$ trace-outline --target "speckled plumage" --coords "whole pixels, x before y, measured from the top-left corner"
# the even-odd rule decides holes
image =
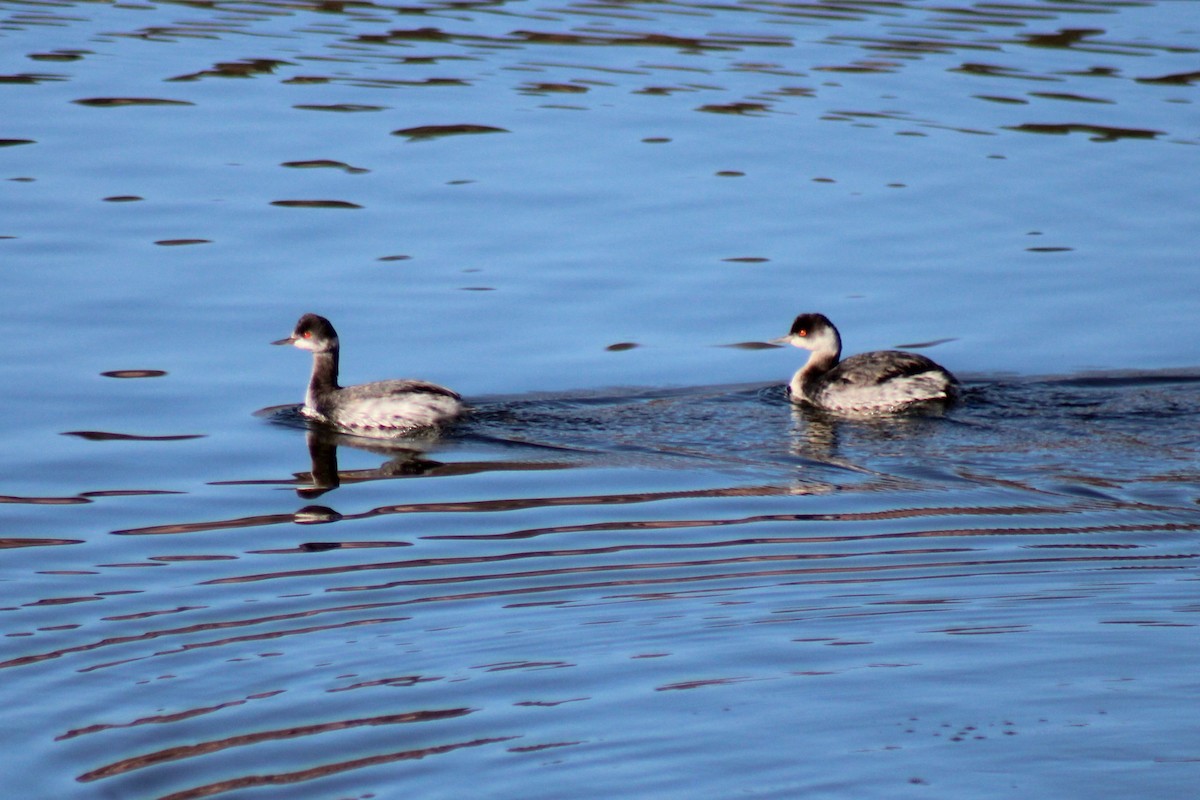
[[[400,431],[438,426],[458,416],[462,408],[461,398],[457,393],[435,384],[417,380],[389,380],[340,388],[331,393],[306,400],[301,413],[310,418],[360,431]]]
[[[273,344],[288,344],[313,352],[313,367],[301,415],[349,432],[365,435],[393,436],[423,429],[436,428],[452,422],[464,412],[460,395],[450,389],[428,382],[410,379],[388,380],[343,387],[337,384],[340,346],[336,332],[329,320],[314,314],[306,314],[300,318],[292,335]]]
[[[917,404],[948,403],[957,396],[957,380],[945,369],[923,355],[893,350],[859,354],[840,361],[841,343],[839,332],[827,318],[819,314],[802,314],[796,318],[790,333],[782,340],[813,352],[804,366],[796,372],[789,384],[789,396],[795,402],[843,413],[890,413],[910,408]]]

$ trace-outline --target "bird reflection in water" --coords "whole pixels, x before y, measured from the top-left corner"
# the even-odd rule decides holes
[[[294,472],[297,495],[303,499],[314,499],[344,484],[378,480],[417,477],[448,477],[498,471],[536,471],[566,469],[579,465],[578,453],[569,449],[479,436],[469,439],[474,444],[523,449],[534,448],[540,451],[555,450],[555,458],[531,460],[496,459],[490,460],[440,461],[427,457],[431,448],[461,445],[468,439],[442,437],[434,433],[421,436],[409,435],[392,440],[358,437],[310,424],[305,431],[311,466],[309,472]],[[341,445],[386,457],[377,467],[363,469],[343,470],[339,468],[338,449]]]
[[[902,462],[923,462],[926,449],[937,426],[945,423],[948,416],[945,409],[924,408],[918,413],[852,417],[812,407],[792,404],[789,448],[793,456],[813,466],[843,470],[882,480],[889,486],[905,479],[891,470],[881,471],[863,465],[873,461],[879,464],[880,458],[897,460],[895,464],[902,472],[907,471]]]
[[[427,475],[443,467],[459,473],[455,465],[448,465],[425,457],[425,451],[416,444],[417,440],[406,439],[395,443],[367,442],[359,437],[348,436],[331,431],[311,429],[305,433],[312,469],[307,473],[296,473],[296,479],[309,485],[296,488],[298,496],[305,499],[314,499],[340,486],[344,479],[355,482],[367,480]],[[343,444],[389,457],[378,468],[348,471],[344,476],[338,465],[338,447]]]

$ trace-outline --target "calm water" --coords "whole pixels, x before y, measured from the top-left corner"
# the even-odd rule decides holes
[[[1194,334],[1200,311],[1200,5],[1178,2],[862,3],[0,3],[0,292],[9,340],[0,363],[0,690],[5,791],[18,798],[1092,797],[1184,797],[1200,782],[1200,739],[1195,722],[1200,530],[1200,372]],[[808,309],[836,320],[849,350],[917,346],[966,379],[966,401],[942,417],[849,422],[792,409],[781,392],[800,351],[759,346]],[[307,431],[287,408],[302,396],[308,357],[268,346],[306,310],[329,315],[341,332],[345,380],[419,376],[458,388],[477,408],[472,420],[441,441],[377,442]]]

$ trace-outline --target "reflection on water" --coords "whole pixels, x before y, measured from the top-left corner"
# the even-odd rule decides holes
[[[681,764],[664,721],[716,704],[746,704],[757,725],[742,759],[784,781],[815,782],[824,769],[785,766],[766,742],[773,738],[816,749],[843,767],[850,740],[935,776],[957,757],[916,744],[919,736],[955,742],[1013,739],[984,759],[1028,759],[1048,745],[1078,747],[1089,740],[1096,681],[1166,677],[1189,647],[1200,513],[1195,497],[1200,381],[1188,373],[969,382],[964,404],[944,415],[850,421],[790,408],[779,385],[582,394],[480,401],[473,419],[445,440],[383,442],[303,428],[292,407],[266,410],[264,424],[284,423],[296,475],[218,483],[266,507],[279,507],[278,487],[298,490],[292,509],[201,520],[203,498],[183,496],[177,520],[67,539],[13,537],[3,544],[30,553],[80,549],[51,571],[36,557],[10,573],[5,683],[28,690],[66,680],[80,690],[56,694],[37,723],[40,757],[71,764],[74,781],[26,780],[30,787],[55,785],[57,796],[87,796],[93,783],[119,795],[200,798],[274,786],[313,791],[377,791],[395,785],[438,796],[451,764],[467,763],[514,792],[550,797],[548,779],[520,757],[560,749],[555,769],[591,776],[616,765],[602,741],[627,741],[653,769]],[[953,701],[961,716],[948,716],[943,691],[987,679],[997,662],[1023,671],[1014,695]],[[1029,703],[1061,681],[1064,658],[1083,702]],[[820,745],[796,726],[797,714],[849,728]],[[727,735],[702,716],[695,745],[717,757]],[[1113,652],[1144,641],[1157,647],[1131,667],[1106,666]],[[101,521],[106,496],[6,499],[10,503],[89,503]],[[376,460],[375,467],[339,469],[339,453]],[[1124,719],[1134,708],[1111,696],[1103,706]],[[888,688],[904,679],[907,702]],[[1162,718],[1166,737],[1181,732]]]
[[[347,482],[403,477],[462,476],[490,470],[534,470],[567,468],[568,463],[523,461],[442,462],[426,457],[427,450],[439,443],[437,437],[432,435],[425,438],[418,436],[397,437],[393,440],[359,437],[314,426],[305,433],[312,468],[306,473],[297,473],[296,478],[302,485],[295,490],[301,498],[314,498]],[[339,470],[337,452],[340,445],[384,456],[388,459],[377,467],[345,471]],[[298,406],[289,406],[270,415],[292,426],[307,423],[298,413]],[[558,449],[513,442],[525,449]],[[273,483],[268,480],[249,483]]]

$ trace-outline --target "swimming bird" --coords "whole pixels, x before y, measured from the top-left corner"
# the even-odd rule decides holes
[[[316,314],[307,313],[300,317],[291,336],[271,343],[275,345],[291,345],[313,353],[312,371],[301,414],[312,420],[331,425],[347,432],[363,435],[392,436],[423,429],[434,429],[450,423],[463,414],[464,406],[458,393],[437,384],[411,379],[388,380],[344,387],[338,385],[339,351],[340,347],[338,335],[329,320]]]
[[[787,388],[791,401],[837,412],[865,414],[898,412],[919,405],[945,404],[954,401],[958,391],[958,380],[947,370],[923,355],[895,350],[861,353],[839,362],[842,346],[839,332],[828,318],[819,313],[805,313],[796,317],[788,335],[774,341],[813,351],[804,366],[795,373]]]

